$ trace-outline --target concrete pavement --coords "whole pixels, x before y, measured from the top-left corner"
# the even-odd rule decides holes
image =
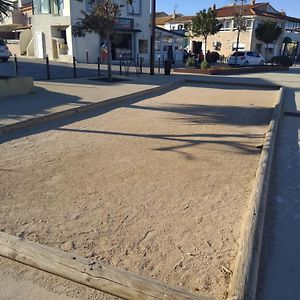
[[[285,97],[285,105],[284,110],[285,114],[282,118],[279,130],[279,134],[276,147],[270,187],[270,196],[268,200],[261,261],[260,274],[258,285],[257,300],[292,300],[300,298],[300,260],[299,256],[300,242],[300,155],[299,147],[300,145],[300,114],[299,110],[300,106],[300,82],[296,80],[292,77],[288,75],[289,79],[283,78],[293,87],[288,90]],[[299,112],[298,116],[289,116],[290,112]]]

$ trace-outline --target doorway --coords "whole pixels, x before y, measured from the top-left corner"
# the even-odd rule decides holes
[[[116,33],[112,38],[112,60],[117,60],[120,58],[120,54],[123,58],[128,59],[132,59],[132,34],[126,34]]]

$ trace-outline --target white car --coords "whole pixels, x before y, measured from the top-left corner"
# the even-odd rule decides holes
[[[237,53],[237,65],[241,66],[260,65],[264,65],[265,63],[265,61],[262,55],[255,52],[249,51],[240,51],[238,52]],[[228,60],[228,64],[231,65],[235,65],[236,56],[236,52],[234,52],[230,57]]]
[[[7,62],[8,60],[11,55],[11,53],[8,48],[4,40],[2,39],[0,39],[0,58],[3,62]]]

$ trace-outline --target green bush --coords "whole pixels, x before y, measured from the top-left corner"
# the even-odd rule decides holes
[[[209,63],[205,60],[201,62],[201,69],[206,69],[210,68],[210,67]]]
[[[186,66],[190,67],[194,67],[195,65],[195,57],[188,57],[186,62]]]
[[[284,55],[280,56],[276,56],[271,58],[271,63],[274,64],[280,65],[283,66],[292,66],[294,62],[293,59],[287,56],[283,56]]]

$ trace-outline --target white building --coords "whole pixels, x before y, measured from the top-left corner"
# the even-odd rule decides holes
[[[33,40],[35,47],[35,56],[39,58],[44,58],[48,55],[49,59],[70,62],[75,55],[77,62],[85,62],[88,52],[89,62],[97,62],[101,43],[106,41],[101,41],[101,37],[94,33],[88,34],[84,37],[74,37],[72,34],[72,26],[76,23],[77,19],[83,17],[81,11],[89,11],[89,0],[33,0],[33,13],[32,22]],[[125,5],[121,10],[121,16],[117,21],[115,25],[116,34],[113,36],[112,47],[112,56],[113,60],[119,59],[120,54],[126,54],[130,57],[135,58],[138,54],[148,61],[150,54],[150,1],[134,0],[133,6]],[[117,3],[122,0],[116,0]]]

